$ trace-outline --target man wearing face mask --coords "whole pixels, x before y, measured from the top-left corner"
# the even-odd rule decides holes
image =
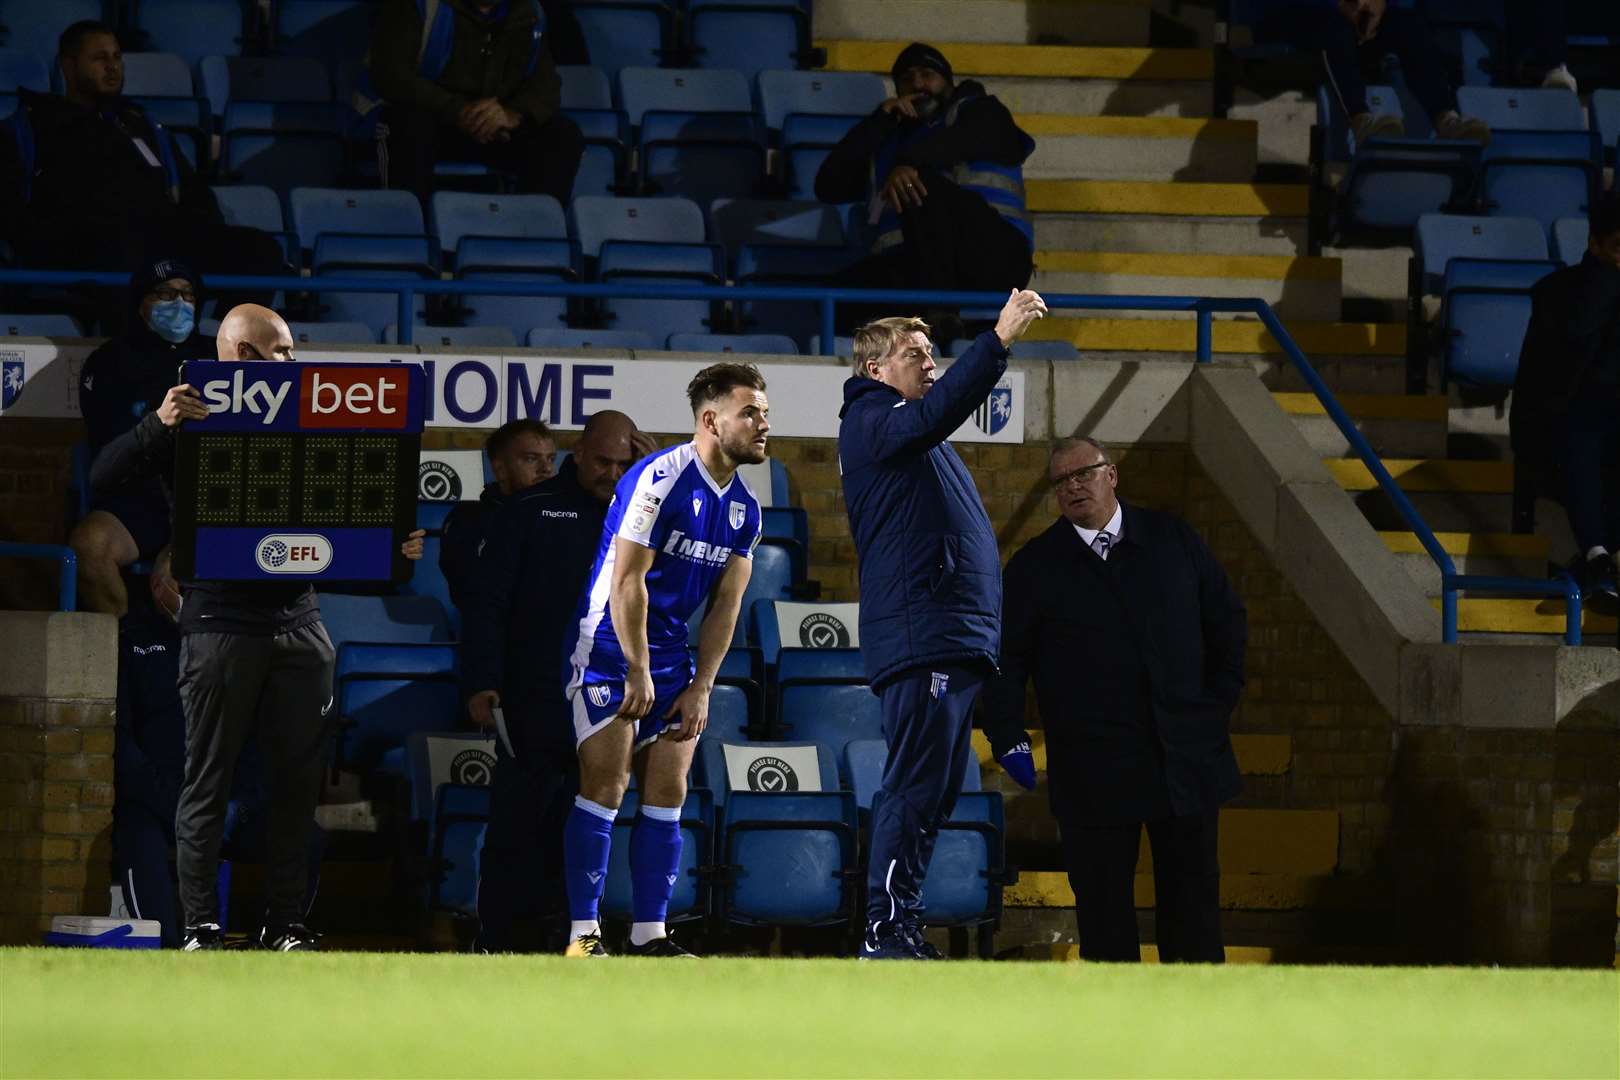
[[[849,131],[824,160],[814,183],[817,199],[829,203],[868,202],[868,222],[874,234],[869,256],[845,270],[835,284],[847,288],[998,291],[1027,284],[1032,270],[1033,230],[1025,204],[1022,165],[1034,149],[1034,141],[1017,126],[1006,107],[974,80],[955,85],[950,64],[939,50],[918,41],[904,48],[891,69],[897,93]],[[840,307],[845,326],[854,326],[880,314],[853,304]]]
[[[87,358],[80,377],[79,399],[92,461],[102,448],[160,405],[182,362],[212,357],[212,343],[195,336],[195,315],[202,286],[201,275],[181,260],[165,259],[139,267],[131,277],[129,294],[132,313],[125,332],[105,342]],[[90,512],[75,527],[69,540],[78,557],[81,605],[88,610],[124,616],[129,602],[121,571],[134,562],[153,559],[169,540],[169,512],[158,479],[149,478],[94,497]]]

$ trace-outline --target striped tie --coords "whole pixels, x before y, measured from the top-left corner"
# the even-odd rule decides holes
[[[1104,531],[1099,531],[1094,538],[1091,545],[1101,559],[1105,561],[1108,559],[1111,542],[1110,534]]]

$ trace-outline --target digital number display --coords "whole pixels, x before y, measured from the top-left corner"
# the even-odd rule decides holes
[[[401,440],[393,436],[220,435],[197,436],[197,525],[206,526],[388,527],[393,525]],[[302,474],[302,485],[295,485],[295,468]],[[295,512],[295,488],[302,488]]]

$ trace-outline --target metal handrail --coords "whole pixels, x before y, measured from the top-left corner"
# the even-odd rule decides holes
[[[0,541],[0,557],[47,559],[59,562],[59,611],[72,612],[76,610],[77,570],[76,553],[68,546],[10,541]]]
[[[212,289],[397,294],[399,344],[411,345],[416,295],[491,295],[525,297],[623,298],[727,301],[794,301],[817,304],[821,312],[821,355],[834,356],[835,314],[838,303],[998,307],[1007,299],[1002,293],[907,290],[867,290],[805,286],[608,284],[541,281],[411,279],[389,278],[218,275],[208,279]],[[1142,310],[1192,313],[1196,320],[1195,355],[1198,363],[1212,362],[1214,313],[1249,313],[1260,319],[1438,568],[1442,585],[1442,640],[1456,643],[1458,592],[1469,590],[1561,597],[1566,601],[1565,643],[1581,644],[1581,589],[1567,574],[1554,580],[1457,574],[1456,565],[1268,304],[1258,299],[1043,293],[1049,309]],[[127,286],[128,276],[116,272],[0,270],[0,284]]]

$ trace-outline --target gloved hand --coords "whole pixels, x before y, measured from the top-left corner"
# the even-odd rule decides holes
[[[996,759],[1008,776],[1026,790],[1033,792],[1036,788],[1036,771],[1029,737],[1026,733],[1022,739],[1009,749],[996,755]]]

